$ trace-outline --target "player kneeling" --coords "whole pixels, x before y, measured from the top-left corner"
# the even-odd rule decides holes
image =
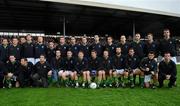
[[[175,62],[171,60],[171,54],[168,52],[167,51],[164,55],[164,60],[162,60],[159,64],[159,71],[158,76],[159,86],[160,88],[164,86],[164,80],[169,80],[168,87],[171,88],[172,88],[176,81],[177,77],[177,68]]]
[[[20,85],[20,87],[28,87],[32,85],[32,81],[31,77],[33,70],[33,65],[31,62],[27,62],[29,61],[25,58],[22,58],[20,61],[20,66],[18,68],[18,74],[17,78],[18,76],[18,81]]]
[[[84,57],[84,53],[81,51],[78,52],[78,57],[75,62],[75,70],[77,71],[78,75],[82,75],[81,74],[83,75],[83,81],[82,86],[84,89],[87,85],[88,87],[91,81],[90,75],[90,71],[88,71],[88,60]]]
[[[42,87],[47,88],[49,83],[51,82],[52,73],[50,65],[46,62],[46,59],[44,55],[40,55],[40,61],[36,63],[34,67],[34,71],[32,75],[33,85],[37,87]]]
[[[154,58],[155,55],[154,52],[149,52],[148,55],[149,56],[145,58],[141,61],[140,66],[141,71],[142,69],[142,73],[144,73],[144,85],[143,87],[147,88],[152,87],[153,89],[157,87],[155,86],[157,81],[157,63],[155,59]],[[153,82],[151,82],[151,81],[153,77]]]
[[[64,70],[59,71],[59,73],[58,73],[60,78],[62,78],[62,80],[63,80],[66,87],[72,86],[70,87],[78,87],[79,86],[77,72],[75,70],[75,59],[71,56],[73,55],[72,51],[68,50],[70,51],[67,51],[67,56],[64,60]]]
[[[11,88],[12,86],[19,87],[19,81],[17,79],[18,73],[18,69],[19,65],[20,65],[18,61],[16,61],[16,59],[14,55],[10,55],[9,58],[9,60],[6,65],[7,69],[4,73],[4,80],[3,84],[5,88]]]

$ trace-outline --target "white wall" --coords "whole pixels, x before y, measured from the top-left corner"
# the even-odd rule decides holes
[[[58,2],[74,4],[86,5],[91,6],[104,7],[118,9],[128,10],[135,11],[145,12],[158,14],[174,16],[180,17],[180,0],[41,0],[44,1],[49,1]]]

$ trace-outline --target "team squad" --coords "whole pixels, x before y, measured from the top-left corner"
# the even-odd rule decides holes
[[[163,37],[160,42],[153,41],[153,34],[147,34],[147,41],[144,42],[140,40],[142,36],[138,33],[135,34],[134,41],[130,42],[126,42],[126,36],[122,35],[118,44],[114,44],[111,36],[107,37],[107,41],[105,45],[101,44],[99,36],[97,35],[94,36],[94,44],[89,45],[86,37],[82,36],[80,45],[76,43],[76,38],[71,36],[70,40],[70,44],[66,44],[66,40],[64,37],[60,37],[57,47],[53,41],[49,41],[48,45],[43,43],[43,37],[37,37],[37,43],[33,43],[31,35],[27,35],[23,43],[19,44],[17,38],[12,38],[12,44],[9,44],[8,39],[4,38],[2,39],[2,43],[0,46],[0,83],[1,87],[5,88],[18,87],[46,87],[54,85],[58,87],[62,86],[69,87],[73,87],[77,88],[79,87],[88,88],[91,82],[95,82],[98,88],[107,87],[129,87],[133,88],[137,85],[143,88],[153,88],[160,87],[160,88],[164,86],[164,80],[169,80],[168,87],[173,88],[171,87],[176,86],[176,77],[177,73],[175,55],[176,57],[176,44],[175,40],[170,37],[170,29],[163,29]],[[160,55],[164,58],[158,63],[156,58]]]

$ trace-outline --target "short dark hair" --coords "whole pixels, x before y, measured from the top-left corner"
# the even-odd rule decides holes
[[[151,33],[146,34],[149,35],[153,36],[153,34]]]
[[[83,54],[85,53],[81,50],[77,53],[83,53]]]
[[[134,48],[129,48],[129,50],[127,51],[134,50]]]
[[[155,54],[155,52],[153,51],[151,51],[147,54]]]
[[[70,50],[67,50],[67,52],[69,52],[74,53]]]
[[[41,54],[40,57],[43,56],[45,59],[46,57],[46,55],[45,54]]]
[[[170,31],[170,29],[166,28],[162,31]]]
[[[96,50],[92,50],[91,53],[94,52],[97,54]]]
[[[26,61],[28,61],[27,58],[20,58]]]
[[[121,46],[116,46],[116,48],[121,48]]]
[[[107,51],[108,52],[109,52],[108,49],[105,49],[103,52]]]
[[[109,38],[113,39],[113,37],[111,36],[106,37]]]
[[[170,55],[172,54],[168,51],[167,51],[163,53],[165,54],[163,55],[167,54],[171,54]]]

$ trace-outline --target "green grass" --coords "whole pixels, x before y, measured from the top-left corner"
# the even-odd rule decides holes
[[[160,89],[159,88],[152,90],[154,89],[144,89],[138,88],[138,87],[133,89],[127,88],[117,88],[119,89],[114,88],[96,89],[97,90],[88,89],[84,89],[78,88],[80,89],[66,88],[24,88],[16,89],[18,88],[8,89],[0,89],[0,105],[3,106],[34,106],[34,105],[39,106],[91,106],[95,106],[93,105],[100,106],[126,106],[130,105],[135,106],[176,106],[180,104],[180,84],[180,79],[177,79],[177,83],[179,86],[171,89],[165,87]],[[180,78],[180,74],[178,72],[178,78]],[[180,66],[178,66],[178,71],[180,70]]]

